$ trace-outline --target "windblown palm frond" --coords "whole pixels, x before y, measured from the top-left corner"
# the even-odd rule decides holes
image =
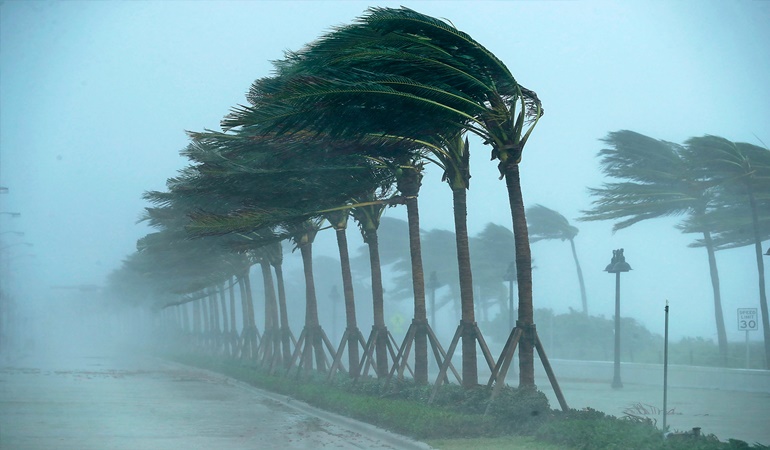
[[[598,152],[603,173],[622,181],[603,184],[602,188],[588,188],[594,199],[592,209],[583,211],[583,216],[578,219],[583,221],[625,219],[614,224],[613,231],[628,227],[643,220],[661,217],[674,216],[706,210],[708,204],[713,195],[712,190],[714,183],[703,179],[694,167],[681,156],[682,147],[665,141],[656,140],[632,131],[624,130],[611,133],[602,141],[611,146]]]
[[[526,209],[529,234],[531,242],[536,242],[540,240],[556,239],[565,240],[571,240],[577,235],[579,231],[577,227],[570,225],[568,220],[562,215],[556,211],[539,204],[537,204]]]

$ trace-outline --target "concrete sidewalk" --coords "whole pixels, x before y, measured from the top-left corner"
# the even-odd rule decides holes
[[[111,356],[96,356],[53,361],[18,361],[0,368],[0,449],[26,450],[30,449],[125,450],[150,449],[166,450],[181,449],[317,449],[321,448],[358,449],[430,449],[427,445],[363,423],[315,409],[307,405],[265,392],[218,374],[149,358],[118,359]]]

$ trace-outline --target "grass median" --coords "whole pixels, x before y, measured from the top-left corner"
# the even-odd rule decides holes
[[[714,436],[692,436],[685,433],[665,436],[651,420],[634,417],[614,417],[592,409],[561,411],[551,409],[544,393],[532,390],[504,387],[490,404],[490,390],[485,385],[469,390],[453,384],[441,386],[432,402],[428,403],[433,386],[418,386],[410,381],[393,380],[386,390],[385,383],[369,377],[362,377],[355,382],[343,373],[328,381],[326,374],[313,372],[272,375],[248,363],[226,358],[204,356],[197,354],[173,354],[164,357],[180,363],[221,373],[254,386],[301,400],[311,405],[384,428],[425,442],[437,449],[536,449],[551,450],[577,448],[582,449],[629,449],[714,450],[743,449],[766,450],[770,447],[758,444],[751,445],[739,440],[720,441]]]

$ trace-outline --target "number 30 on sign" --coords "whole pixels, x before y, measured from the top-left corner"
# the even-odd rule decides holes
[[[737,308],[738,326],[738,330],[758,330],[758,319],[757,308]]]

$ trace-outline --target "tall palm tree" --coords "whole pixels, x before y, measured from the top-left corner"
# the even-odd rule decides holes
[[[379,253],[379,243],[377,231],[381,217],[386,205],[382,203],[376,203],[352,208],[351,213],[360,228],[364,242],[369,247],[373,309],[373,328],[367,346],[367,351],[374,349],[376,361],[374,365],[377,376],[381,378],[386,376],[389,371],[388,357],[389,333],[385,324],[384,313],[384,294]],[[387,191],[377,194],[373,193],[367,200],[371,202],[375,200],[377,196],[388,196]]]
[[[588,311],[586,291],[582,272],[576,251],[574,240],[579,231],[577,227],[571,225],[567,219],[559,213],[542,205],[537,204],[527,209],[528,225],[532,242],[555,239],[566,240],[570,242],[573,257],[576,267],[580,290],[583,314],[588,315]]]
[[[596,198],[591,209],[586,211],[579,220],[587,221],[623,219],[614,224],[613,231],[626,228],[638,222],[654,218],[682,215],[701,218],[712,206],[715,183],[704,178],[697,168],[683,154],[683,149],[680,145],[651,138],[629,130],[610,132],[602,141],[609,146],[598,153],[603,173],[619,181],[604,184],[602,188],[590,188],[589,192]],[[718,341],[723,364],[727,362],[727,342],[714,247],[711,243],[711,231],[707,226],[691,230],[702,234],[704,241],[709,243],[706,247],[712,284],[715,318]]]
[[[335,231],[339,251],[346,316],[346,327],[332,367],[330,371],[330,377],[334,375],[342,351],[347,347],[348,355],[348,373],[351,378],[357,378],[359,374],[359,363],[360,359],[359,346],[363,341],[363,337],[357,325],[355,301],[348,245],[346,233],[350,210],[345,209],[327,212],[323,215]]]
[[[684,152],[687,159],[702,169],[701,175],[718,184],[720,191],[717,201],[723,209],[730,209],[738,203],[748,203],[747,215],[751,224],[750,242],[754,245],[758,274],[759,300],[762,317],[765,346],[766,369],[770,369],[770,316],[768,310],[764,272],[763,254],[761,245],[763,237],[767,237],[768,229],[762,230],[760,219],[760,205],[765,206],[761,210],[767,215],[767,205],[770,205],[770,150],[752,144],[732,142],[722,137],[708,135],[687,140]],[[720,222],[711,220],[712,225]],[[742,242],[748,241],[743,237]]]
[[[492,146],[492,158],[498,160],[501,177],[505,178],[517,250],[516,254],[519,295],[519,321],[524,337],[521,341],[520,385],[534,388],[534,357],[535,332],[533,325],[531,262],[524,209],[520,186],[519,167],[524,147],[543,110],[535,93],[519,85],[505,65],[489,51],[465,33],[442,21],[406,8],[372,8],[356,24],[339,28],[297,54],[291,54],[277,66],[278,76],[256,82],[248,98],[252,105],[236,108],[222,126],[259,134],[269,131],[288,133],[304,130],[349,138],[356,136],[365,140],[378,139],[383,142],[395,137],[418,145],[437,136],[451,136],[464,130],[477,134]]]

